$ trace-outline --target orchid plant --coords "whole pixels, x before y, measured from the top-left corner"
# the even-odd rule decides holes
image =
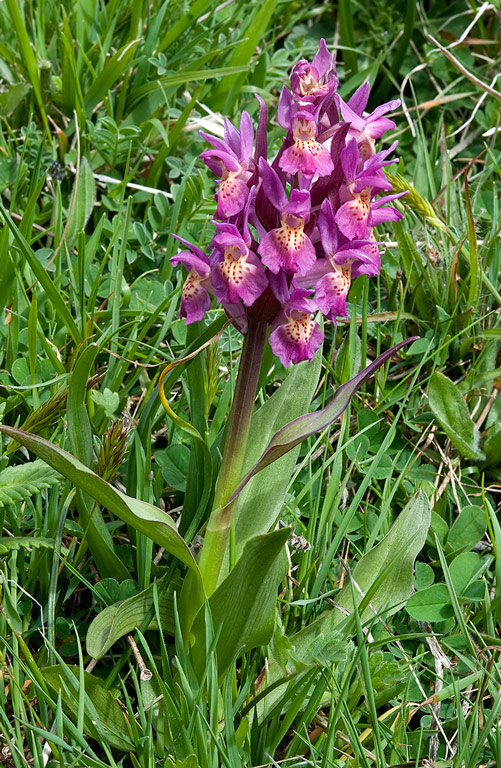
[[[280,633],[276,593],[288,570],[287,545],[290,529],[276,526],[301,441],[328,426],[343,413],[359,386],[410,339],[388,350],[336,391],[324,410],[308,413],[319,375],[323,334],[320,317],[335,324],[338,318],[347,317],[347,298],[352,280],[360,275],[375,276],[380,270],[380,244],[373,228],[403,216],[391,203],[403,193],[393,194],[383,168],[398,161],[391,156],[398,142],[378,151],[376,143],[395,123],[387,116],[400,102],[391,101],[366,114],[370,85],[364,82],[346,103],[338,92],[335,59],[322,39],[313,61],[299,60],[279,98],[278,122],[285,132],[281,147],[273,158],[268,156],[267,107],[259,95],[259,118],[255,131],[250,115],[243,111],[239,128],[225,120],[224,139],[201,133],[211,146],[200,157],[218,179],[214,234],[206,251],[176,235],[183,247],[170,261],[186,268],[180,311],[187,325],[202,320],[212,305],[212,295],[244,340],[217,480],[208,492],[213,508],[198,530],[204,537],[197,557],[168,514],[150,504],[128,496],[91,471],[84,443],[86,431],[85,387],[97,352],[97,345],[88,345],[75,366],[69,424],[74,456],[40,437],[6,426],[0,429],[57,469],[78,488],[171,554],[178,564],[178,577],[186,569],[181,588],[176,587],[177,625],[163,630],[175,632],[201,680],[207,653],[209,620],[215,632],[218,671],[223,676],[243,652],[268,643]],[[312,664],[311,644],[343,627],[344,636],[353,633],[352,614],[357,603],[363,620],[369,611],[395,610],[410,594],[413,561],[424,543],[429,521],[429,507],[421,496],[410,502],[386,537],[363,558],[336,600],[342,611],[332,609],[289,640],[290,657],[287,663],[273,655],[264,680],[270,683],[291,674],[291,660]],[[151,588],[120,605],[108,607],[97,616],[88,633],[87,653],[101,659],[117,639],[141,624],[153,602]],[[255,402],[265,343],[285,367],[293,366],[279,389],[255,412]],[[102,555],[94,559],[104,574],[114,560],[101,549],[109,545],[95,509],[86,519],[89,545]],[[160,397],[168,412],[204,450],[208,466],[213,460],[202,435],[172,412],[161,377]]]
[[[225,119],[224,139],[200,132],[213,147],[202,152],[201,159],[219,179],[216,197],[215,232],[207,252],[177,236],[185,248],[171,259],[173,265],[181,264],[189,271],[182,290],[181,315],[188,325],[203,318],[211,305],[211,294],[221,303],[229,319],[245,338],[221,467],[199,564],[207,594],[211,594],[218,584],[232,525],[232,496],[241,478],[265,339],[284,366],[312,360],[323,343],[323,332],[316,318],[318,314],[335,323],[337,317],[347,317],[347,297],[352,279],[360,275],[374,276],[380,272],[380,250],[373,228],[382,222],[399,220],[403,215],[388,203],[404,194],[382,195],[392,189],[382,169],[399,160],[390,157],[398,143],[376,152],[375,141],[396,124],[384,115],[398,106],[399,101],[390,101],[365,116],[370,90],[369,82],[362,84],[347,103],[339,96],[335,60],[322,39],[313,61],[299,60],[291,73],[290,88],[283,86],[278,105],[278,122],[285,132],[281,147],[271,162],[267,154],[267,106],[259,96],[259,119],[255,132],[248,112],[242,114],[239,130]]]

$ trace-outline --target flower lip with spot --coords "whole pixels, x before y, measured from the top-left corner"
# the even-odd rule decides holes
[[[304,360],[312,360],[323,340],[323,333],[318,325],[310,316],[316,309],[316,303],[307,296],[310,292],[303,289],[294,289],[287,304],[279,314],[272,325],[272,331],[269,337],[269,342],[275,355],[279,357],[282,363],[286,368],[291,362],[295,364]]]
[[[317,173],[321,176],[329,176],[334,169],[334,164],[328,149],[316,140],[318,130],[316,120],[312,114],[301,109],[291,118],[291,129],[294,143],[283,152],[279,160],[279,166],[283,171],[293,174],[301,171],[305,176],[312,177]]]
[[[329,200],[325,200],[322,204],[318,215],[317,222],[318,229],[320,233],[321,244],[327,259],[332,265],[341,265],[349,260],[353,263],[359,262],[369,265],[372,263],[375,267],[376,263],[373,250],[371,255],[370,249],[380,245],[375,240],[371,238],[352,240],[342,243],[340,237],[333,210]]]
[[[318,307],[322,314],[335,322],[337,316],[347,317],[347,310],[346,301],[351,282],[352,265],[350,260],[340,265],[334,264],[333,269],[323,276],[315,285],[316,292],[315,297]]]
[[[276,274],[282,269],[286,272],[291,274],[307,272],[316,259],[315,248],[309,237],[304,233],[304,228],[309,219],[311,204],[309,191],[293,189],[289,200],[281,212],[281,222],[280,227],[274,229],[264,235],[258,249],[263,264]]]
[[[247,306],[251,306],[267,287],[268,283],[264,269],[258,258],[249,247],[251,240],[249,235],[244,239],[236,226],[230,223],[216,223],[217,232],[211,243],[213,250],[210,257],[210,261],[212,269],[212,283],[217,300],[231,304],[236,304],[241,301]]]
[[[181,317],[185,318],[186,325],[202,319],[206,311],[210,309],[211,301],[208,290],[212,290],[210,264],[204,252],[192,244],[177,235],[172,236],[190,248],[190,251],[181,251],[170,259],[171,263],[176,267],[180,262],[189,270],[188,275],[183,285],[180,312]]]
[[[253,172],[250,167],[253,163],[254,141],[254,132],[251,119],[247,112],[243,112],[240,124],[240,131],[231,124],[229,120],[225,119],[225,140],[200,131],[200,135],[212,144],[214,149],[205,150],[200,156],[211,171],[221,178],[217,195],[217,217],[222,219],[236,215],[245,207],[249,193],[248,181],[252,178]]]

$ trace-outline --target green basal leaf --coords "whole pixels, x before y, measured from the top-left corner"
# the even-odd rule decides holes
[[[343,588],[336,596],[336,602],[350,614],[353,610],[353,591],[356,595],[356,601],[361,611],[361,620],[365,621],[388,610],[395,613],[409,597],[412,587],[413,571],[415,558],[424,545],[430,523],[431,515],[429,501],[420,491],[405,507],[388,533],[380,542],[361,558],[353,570],[350,578]],[[292,639],[296,652],[304,646],[305,640],[320,633],[326,634],[332,631],[345,618],[345,614],[335,609],[327,611],[308,627]],[[355,586],[354,591],[350,582]]]
[[[353,595],[356,601],[362,621],[368,621],[381,614],[395,612],[409,597],[412,587],[414,561],[425,542],[430,522],[430,507],[427,499],[420,491],[406,506],[386,536],[358,562],[344,586],[335,597],[336,603],[342,609],[331,607],[304,629],[287,639],[275,632],[271,658],[262,688],[273,686],[266,696],[266,709],[276,705],[283,696],[286,686],[279,681],[295,676],[336,649],[341,637],[348,641],[356,632],[353,610]],[[312,647],[316,655],[312,659]]]
[[[92,658],[101,659],[116,641],[141,625],[153,606],[154,596],[152,584],[146,589],[138,594],[110,606],[101,611],[89,626],[86,639],[86,650]],[[179,580],[171,583],[158,602],[159,615],[162,631],[175,635],[175,626],[173,608],[173,593],[175,588],[179,589]],[[149,624],[147,629],[159,629],[156,615]]]
[[[430,408],[444,431],[450,439],[455,447],[465,458],[480,461],[485,460],[485,455],[479,447],[480,439],[480,432],[472,420],[465,402],[463,398],[452,381],[438,371],[431,376],[428,392]]]
[[[86,734],[100,741],[102,733],[111,746],[122,751],[128,751],[134,748],[131,734],[131,730],[123,710],[104,686],[103,682],[89,673],[83,671],[83,679],[87,699],[84,717],[84,729]],[[41,669],[45,683],[56,697],[61,694],[63,705],[76,720],[79,710],[79,690],[81,678],[79,668],[71,665],[57,665]],[[74,679],[67,679],[70,674]]]
[[[8,467],[0,472],[0,508],[4,506],[25,500],[38,493],[42,490],[53,485],[61,480],[61,475],[56,471],[39,460],[15,466]]]
[[[20,82],[10,86],[0,94],[0,117],[6,117],[15,110],[24,98],[30,89],[30,85],[28,83]]]
[[[231,572],[210,597],[208,601],[212,623],[218,635],[217,646],[218,673],[221,677],[232,662],[243,652],[268,643],[271,639],[275,625],[275,612],[278,586],[287,572],[288,562],[285,552],[285,544],[290,534],[288,527],[267,534],[255,537],[247,542],[242,555]],[[193,650],[196,665],[199,672],[203,672],[206,663],[205,632],[205,606],[201,607],[192,626],[192,632],[195,642]]]
[[[192,571],[201,597],[203,590],[198,567],[189,548],[178,532],[175,525],[169,516],[151,504],[128,496],[112,486],[75,458],[61,448],[38,436],[10,427],[1,425],[0,430],[33,452],[68,479],[79,489],[93,497],[97,502],[106,507],[124,522],[153,540],[157,544],[163,547],[187,566]]]
[[[305,414],[283,426],[272,438],[268,446],[260,458],[244,478],[227,503],[234,500],[253,476],[274,462],[303,441],[307,437],[326,428],[342,414],[347,407],[353,395],[364,382],[399,349],[415,340],[418,337],[411,337],[399,343],[385,352],[356,376],[339,388],[325,408],[310,414]]]

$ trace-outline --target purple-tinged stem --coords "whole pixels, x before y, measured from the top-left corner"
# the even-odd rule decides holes
[[[212,513],[208,521],[199,563],[205,590],[207,597],[213,592],[217,585],[227,546],[233,518],[233,504],[225,505],[241,479],[253,409],[266,337],[267,324],[249,319],[249,326],[244,341],[227,431],[222,461],[216,486]]]

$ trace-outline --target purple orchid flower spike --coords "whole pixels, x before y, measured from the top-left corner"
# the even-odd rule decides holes
[[[211,279],[211,270],[209,262],[204,252],[200,249],[177,235],[172,236],[188,247],[191,251],[182,251],[171,258],[171,263],[176,267],[180,262],[189,270],[188,275],[183,285],[180,312],[181,317],[185,318],[186,325],[202,319],[211,304],[211,300],[208,291],[212,290]]]
[[[255,253],[250,249],[251,239],[247,229],[244,230],[246,237],[242,236],[239,230],[233,223],[216,223],[217,232],[211,243],[213,249],[210,259],[212,270],[212,283],[217,300],[231,304],[235,304],[241,301],[246,306],[251,306],[267,287],[268,283],[264,268]]]
[[[313,102],[324,98],[337,89],[338,85],[338,80],[335,67],[335,54],[330,55],[324,39],[320,39],[318,50],[311,63],[302,58],[293,68],[290,81],[293,95],[297,100]]]
[[[246,335],[270,325],[270,345],[285,365],[311,359],[322,340],[322,332],[311,315],[318,311],[335,323],[337,317],[347,316],[347,297],[352,279],[360,275],[378,275],[382,258],[373,228],[382,222],[399,220],[403,215],[389,204],[401,194],[388,194],[392,188],[383,168],[397,161],[391,157],[397,143],[377,152],[374,141],[395,124],[385,114],[399,105],[397,99],[381,105],[366,115],[370,84],[363,83],[346,103],[337,93],[335,59],[322,39],[312,61],[300,60],[291,72],[291,90],[284,86],[278,104],[278,123],[286,132],[281,146],[273,161],[267,161],[267,108],[258,95],[259,117],[255,133],[250,116],[244,111],[238,128],[225,119],[223,139],[201,133],[213,146],[200,155],[207,166],[219,177],[215,229],[209,257],[188,243],[189,251],[178,254],[171,262],[184,264],[190,270],[183,291],[181,313],[189,323],[201,318],[210,305],[209,293],[214,294],[235,327]]]
[[[263,264],[269,268],[271,272],[277,274],[280,269],[290,274],[304,274],[315,261],[315,248],[309,237],[305,234],[304,229],[310,217],[310,195],[308,191],[293,189],[289,199],[280,212],[280,226],[266,233],[262,239],[258,249]]]
[[[315,321],[311,319],[311,314],[315,312],[317,308],[316,303],[307,296],[311,292],[297,287],[292,293],[289,300],[272,325],[272,331],[269,337],[269,342],[274,353],[281,361],[284,366],[288,367],[291,362],[295,364],[304,360],[312,360],[323,340],[323,332]]]

